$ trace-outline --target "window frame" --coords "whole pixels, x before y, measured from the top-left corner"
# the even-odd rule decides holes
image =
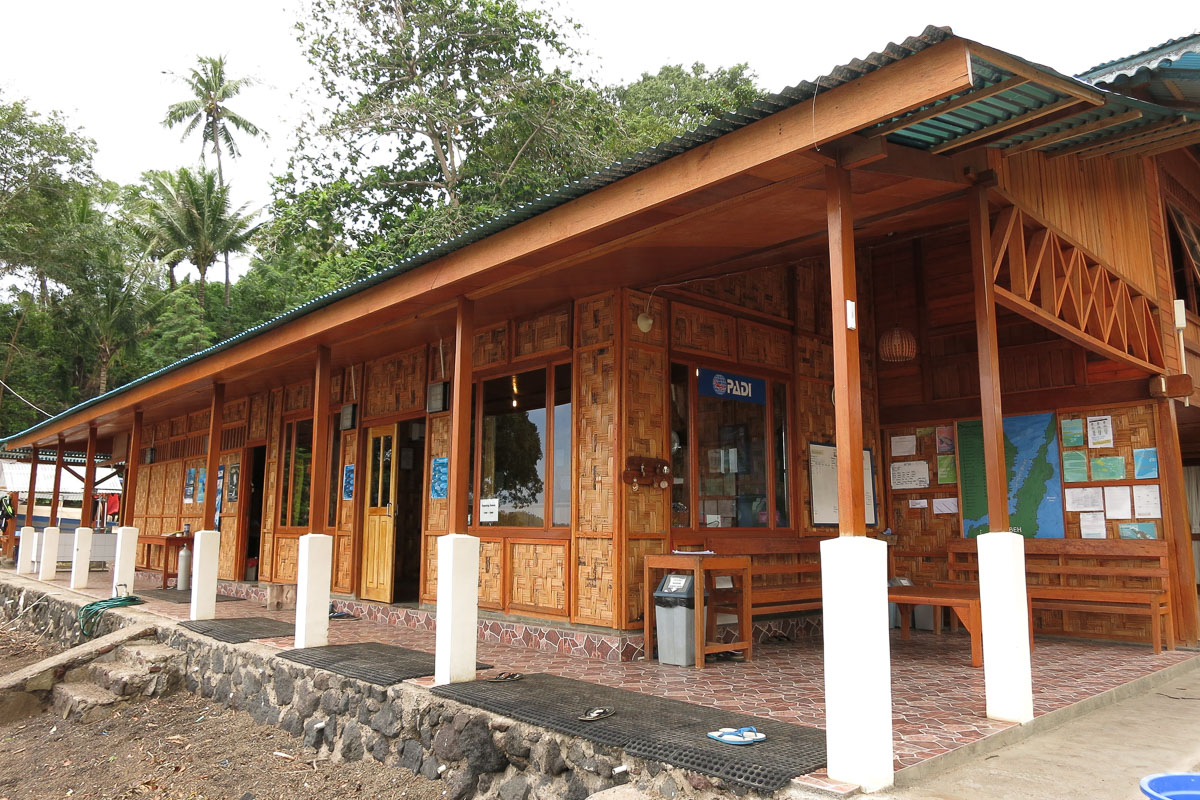
[[[312,484],[314,468],[310,452],[307,488],[308,494],[308,520],[303,524],[293,526],[291,516],[291,504],[295,490],[296,434],[300,425],[307,421],[314,429],[312,436],[316,435],[311,415],[297,415],[284,418],[281,422],[277,509],[277,526],[279,531],[287,533],[299,531],[311,531],[313,518],[312,499]],[[315,449],[315,439],[310,445],[310,451]],[[289,438],[289,425],[291,434]]]

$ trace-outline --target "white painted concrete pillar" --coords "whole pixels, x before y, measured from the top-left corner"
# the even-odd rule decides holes
[[[37,545],[37,535],[35,529],[30,526],[22,526],[20,536],[20,545],[18,553],[17,574],[33,574]]]
[[[1020,723],[1033,720],[1032,685],[1028,609],[1023,536],[1007,531],[985,533],[977,537],[985,681],[986,713],[989,718]]]
[[[886,542],[862,536],[842,536],[821,543],[821,569],[824,639],[825,723],[827,743],[827,770],[832,779],[860,785],[866,791],[877,791],[891,785],[894,781],[892,714]]]
[[[91,557],[93,529],[89,527],[77,527],[75,532],[70,587],[74,589],[87,589]]]
[[[40,557],[38,579],[44,581],[52,581],[55,577],[56,572],[60,530],[57,526],[44,528],[40,540]]]
[[[216,594],[218,575],[220,532],[213,530],[200,530],[194,536],[194,549],[192,557],[192,589],[190,611],[190,620],[206,620],[215,618]]]
[[[113,576],[112,597],[134,594],[134,589],[136,569],[136,552],[139,532],[136,527],[123,526],[117,529],[117,539],[116,552],[113,567]]]
[[[477,537],[461,534],[447,534],[438,537],[437,610],[435,642],[435,685],[474,680],[476,675],[477,653],[478,593],[480,541]]]
[[[333,538],[329,535],[310,533],[299,538],[298,571],[294,647],[299,648],[324,646],[328,644],[329,612]]]

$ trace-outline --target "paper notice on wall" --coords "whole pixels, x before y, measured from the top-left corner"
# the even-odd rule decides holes
[[[958,498],[933,498],[933,512],[935,515],[944,514],[958,514]]]
[[[1158,485],[1139,485],[1133,487],[1134,517],[1140,519],[1161,519],[1161,499]]]
[[[1084,512],[1104,511],[1104,497],[1101,487],[1090,487],[1086,488],[1065,488],[1065,507],[1067,511]]]
[[[1130,491],[1130,486],[1107,486],[1103,488],[1106,515],[1107,519],[1127,520],[1133,518]]]
[[[490,499],[484,498],[480,500],[480,522],[497,522],[499,511],[499,498]]]
[[[1107,537],[1105,514],[1102,512],[1086,512],[1079,515],[1081,538],[1088,539],[1102,539]]]
[[[891,457],[911,456],[916,454],[916,449],[917,437],[914,435],[891,436]]]
[[[891,489],[896,490],[904,490],[929,488],[930,484],[929,465],[924,461],[903,461],[890,463],[890,471]]]
[[[1114,447],[1112,419],[1111,415],[1087,417],[1088,448],[1109,448]]]
[[[911,509],[921,509],[928,508],[929,503],[927,499],[910,499],[907,506]]]

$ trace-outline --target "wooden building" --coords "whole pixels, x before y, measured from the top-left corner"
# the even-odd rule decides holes
[[[793,546],[811,537],[891,532],[893,570],[920,583],[947,578],[947,544],[1011,516],[1063,558],[1098,565],[1102,584],[1146,585],[1137,569],[1103,561],[1100,545],[1133,536],[1168,541],[1173,613],[1180,638],[1194,644],[1200,631],[1183,465],[1200,457],[1200,421],[1186,373],[1200,368],[1200,107],[1194,94],[1169,102],[1110,83],[1101,88],[935,28],[621,164],[419,257],[341,290],[14,436],[9,446],[103,449],[128,456],[123,520],[146,534],[220,526],[220,577],[286,584],[296,579],[298,536],[314,530],[334,536],[333,592],[382,603],[435,601],[437,537],[452,530],[480,537],[479,602],[497,618],[588,630],[618,640],[641,625],[643,556],[677,549],[746,548],[762,564],[809,558]],[[1036,620],[1041,630],[1147,640],[1148,621],[1116,615],[1045,612]],[[1175,328],[1175,299],[1187,304],[1183,336]]]

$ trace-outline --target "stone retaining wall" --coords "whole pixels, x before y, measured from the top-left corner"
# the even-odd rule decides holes
[[[0,579],[0,624],[11,624],[13,620],[19,619],[14,628],[42,633],[46,633],[47,638],[64,647],[73,647],[88,640],[82,633],[78,616],[79,609],[91,598],[47,592],[37,587],[34,581],[13,581]],[[93,638],[112,632],[129,624],[128,616],[107,612],[97,622]]]

